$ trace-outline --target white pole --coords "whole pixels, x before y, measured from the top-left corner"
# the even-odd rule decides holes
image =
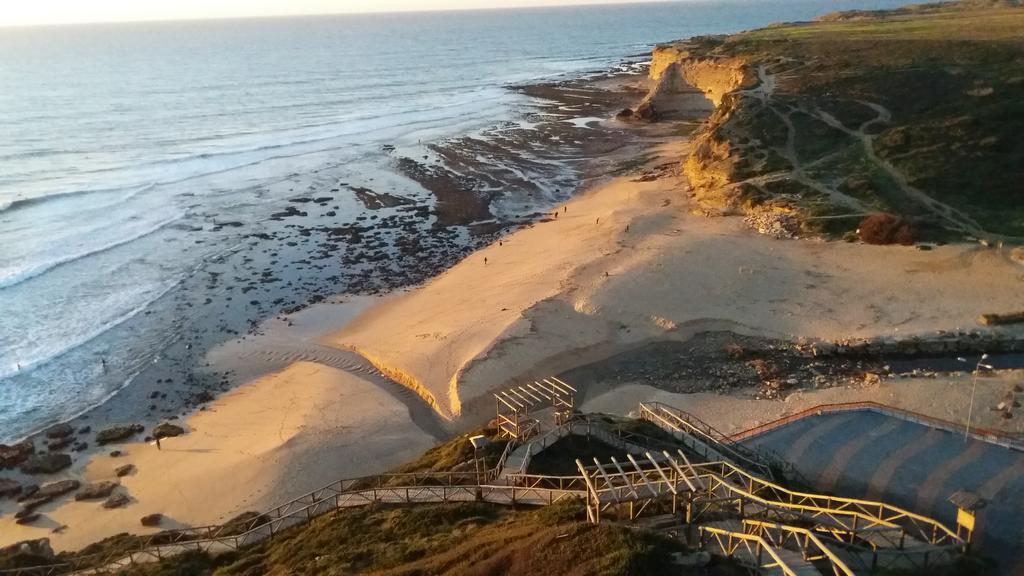
[[[972,390],[967,421],[965,431],[965,442],[968,441],[971,424],[976,386],[978,368],[976,367],[973,373],[972,380]]]
[[[983,353],[981,357],[977,363],[972,375],[972,391],[969,405],[969,409],[967,421],[965,429],[965,442],[968,440],[970,431],[976,387],[978,372],[983,366],[991,370],[991,366],[983,364],[983,361],[987,359],[988,357],[987,353]]]

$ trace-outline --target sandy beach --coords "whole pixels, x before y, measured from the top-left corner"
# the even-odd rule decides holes
[[[978,314],[1019,309],[1023,269],[999,250],[966,243],[924,249],[813,240],[774,240],[750,230],[740,217],[708,218],[695,213],[680,166],[690,143],[674,129],[637,127],[648,146],[641,156],[634,147],[597,158],[598,173],[612,174],[538,220],[477,251],[425,284],[381,298],[337,298],[299,312],[270,319],[254,333],[214,348],[206,356],[209,371],[244,383],[183,420],[187,434],[164,441],[162,450],[141,441],[117,446],[124,457],[97,456],[63,474],[90,482],[115,479],[114,468],[131,463],[137,470],[119,481],[132,501],[124,508],[103,511],[98,502],[59,502],[42,507],[43,518],[30,527],[13,523],[14,502],[3,503],[0,544],[38,537],[50,537],[55,549],[70,550],[122,531],[143,533],[139,518],[157,512],[168,518],[160,529],[217,523],[245,511],[266,509],[337,479],[381,472],[411,459],[446,436],[486,422],[494,414],[490,392],[512,383],[562,373],[656,341],[685,341],[702,332],[719,331],[784,340],[932,334],[936,331],[974,328]],[[780,401],[754,400],[752,392],[675,394],[636,381],[588,394],[585,382],[572,382],[582,390],[584,409],[629,414],[640,400],[660,400],[693,412],[730,434],[820,403],[873,400],[952,420],[962,418],[965,375],[935,379],[887,380],[872,386],[794,392]],[[979,409],[979,425],[1019,431],[1020,424]],[[995,379],[980,384],[983,407],[1004,392],[1009,380]],[[707,109],[698,95],[688,92],[686,110]]]
[[[709,218],[692,214],[686,198],[687,184],[673,164],[686,154],[685,140],[661,144],[645,167],[649,173],[670,165],[666,175],[649,181],[636,175],[617,178],[576,198],[559,209],[559,217],[538,223],[478,252],[424,286],[370,309],[331,339],[335,345],[359,352],[383,371],[414,389],[447,418],[455,418],[474,405],[486,413],[490,391],[517,381],[559,373],[654,340],[685,340],[702,331],[718,330],[791,340],[821,338],[928,335],[940,330],[972,329],[980,313],[1018,309],[1023,270],[1000,251],[969,244],[941,246],[925,251],[903,246],[876,246],[815,240],[773,240],[749,230],[739,217]]]
[[[18,526],[10,513],[0,519],[4,543],[46,536],[57,550],[75,550],[103,538],[123,532],[146,533],[164,529],[215,524],[247,511],[262,511],[281,503],[283,494],[300,495],[341,478],[368,475],[414,458],[436,442],[414,424],[406,407],[375,385],[340,369],[309,362],[296,362],[284,370],[261,378],[223,395],[206,409],[185,420],[187,434],[162,440],[161,450],[151,443],[135,442],[117,446],[123,457],[97,456],[76,476],[87,482],[118,480],[131,501],[124,507],[105,511],[101,501],[74,501],[42,507],[46,519],[29,526]],[[152,513],[160,513],[166,518],[158,528],[142,528],[139,518]],[[119,479],[113,470],[130,463],[136,471]],[[13,512],[10,502],[4,512]]]

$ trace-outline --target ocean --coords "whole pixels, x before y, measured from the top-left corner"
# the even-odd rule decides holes
[[[895,7],[901,0],[701,1],[559,8],[0,29],[0,442],[10,441],[86,411],[131,385],[144,367],[166,361],[167,346],[186,337],[200,319],[218,323],[222,330],[197,344],[232,337],[250,325],[327,288],[345,292],[347,277],[362,273],[356,265],[314,266],[301,253],[282,266],[282,251],[253,241],[282,219],[274,215],[315,197],[336,226],[372,220],[353,192],[371,190],[408,198],[426,198],[430,193],[396,168],[394,150],[418,154],[436,143],[504,123],[524,122],[532,102],[509,86],[577,75],[641,62],[654,43],[696,35],[737,31],[780,21],[807,19],[837,9]],[[267,265],[279,265],[283,277],[258,300],[240,296],[253,288],[234,272],[262,257]],[[529,175],[545,193],[533,198],[539,210],[572,192],[571,175],[553,168]],[[200,305],[222,301],[224,320],[215,319]]]

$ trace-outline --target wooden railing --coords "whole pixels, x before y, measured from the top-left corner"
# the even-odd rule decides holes
[[[827,561],[832,571],[833,576],[855,576],[849,566],[827,546],[810,530],[805,528],[747,519],[743,521],[744,533],[757,535],[773,546],[779,548],[796,548],[800,550],[803,558],[808,561]]]
[[[796,571],[782,559],[778,553],[769,542],[757,535],[731,531],[720,528],[708,526],[699,526],[699,544],[701,549],[713,548],[719,555],[732,558],[742,565],[752,568],[762,573],[770,573],[769,570],[778,571],[785,576],[798,576]]]
[[[687,442],[689,448],[709,460],[729,460],[754,470],[767,477],[772,477],[771,464],[761,455],[738,444],[732,439],[691,414],[659,402],[640,402],[640,417],[669,431],[692,438],[695,442]],[[686,442],[688,438],[681,436],[680,440]]]
[[[714,483],[714,487],[730,496],[744,498],[752,502],[767,506],[781,507],[803,512],[807,515],[827,517],[836,522],[851,537],[856,536],[857,531],[877,527],[899,527],[899,538],[890,542],[893,548],[904,549],[906,535],[933,546],[964,548],[967,544],[958,534],[937,520],[882,502],[794,491],[759,477],[752,475],[730,463],[722,462],[695,464],[694,469]]]
[[[155,561],[187,551],[224,552],[253,544],[332,510],[375,503],[406,504],[436,502],[482,501],[500,504],[550,504],[565,498],[586,497],[587,490],[583,476],[554,476],[530,474],[501,474],[516,445],[511,441],[503,452],[496,467],[489,470],[482,485],[476,472],[386,474],[338,480],[243,522],[166,531],[146,537],[131,551],[80,556],[59,564],[0,572],[4,576],[50,576],[60,574],[100,574],[114,571],[140,563]],[[807,517],[828,517],[831,521],[831,534],[842,540],[846,536],[852,545],[863,532],[877,527],[898,529],[899,538],[890,543],[894,549],[903,549],[903,533],[934,546],[963,548],[964,542],[958,535],[935,520],[884,503],[792,491],[744,470],[732,462],[718,461],[693,465],[704,488],[697,498],[709,506],[732,500],[738,503],[742,517],[744,504],[755,503],[769,508],[793,510]],[[630,452],[652,447],[645,442],[664,443],[641,435],[607,427],[587,417],[578,417],[565,424],[563,433],[582,432],[596,435],[604,441]]]

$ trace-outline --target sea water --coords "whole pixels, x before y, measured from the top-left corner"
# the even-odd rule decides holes
[[[165,314],[143,321],[156,303],[203,270],[205,264],[234,249],[245,230],[263,220],[294,193],[339,180],[410,186],[391,170],[384,146],[431,142],[475,130],[516,115],[524,101],[507,86],[606,68],[631,57],[641,59],[655,43],[701,34],[733,32],[779,21],[806,19],[837,9],[893,7],[902,1],[732,0],[555,8],[0,29],[0,441],[10,441],[97,404],[130,382],[137,368],[156,360],[161,346],[181,328]],[[220,220],[240,229],[196,242],[191,234]],[[106,359],[129,368],[107,373]]]

